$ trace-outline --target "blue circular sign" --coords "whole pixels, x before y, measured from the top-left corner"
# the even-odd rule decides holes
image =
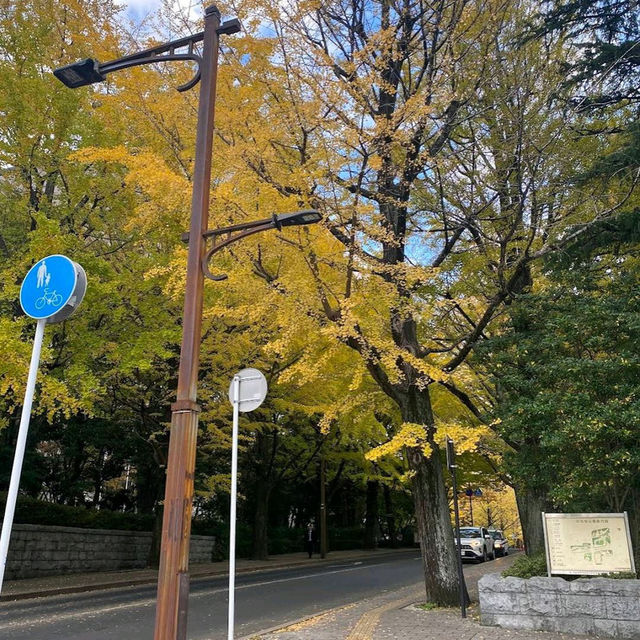
[[[20,294],[20,303],[22,308],[27,315],[36,319],[43,319],[52,317],[66,306],[74,294],[78,277],[75,263],[64,255],[51,255],[37,262],[29,271],[22,284]]]

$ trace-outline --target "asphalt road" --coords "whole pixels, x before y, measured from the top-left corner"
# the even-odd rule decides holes
[[[241,637],[269,627],[399,587],[419,582],[421,578],[421,565],[418,550],[409,550],[405,553],[355,561],[237,575],[236,581],[236,637]],[[6,640],[151,640],[153,636],[156,586],[143,586],[9,602],[0,605],[0,638]],[[193,580],[191,586],[188,635],[189,640],[225,640],[227,620],[227,577]]]
[[[421,582],[421,564],[418,550],[408,550],[397,554],[332,564],[315,565],[238,575],[236,579],[236,639],[334,607]],[[150,585],[10,602],[0,604],[0,639],[8,640],[152,640],[154,623],[156,586]],[[227,620],[227,577],[195,579],[191,584],[188,636],[189,640],[225,640]],[[474,573],[471,566],[465,573]]]

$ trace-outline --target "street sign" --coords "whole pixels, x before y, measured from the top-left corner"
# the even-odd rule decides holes
[[[37,262],[29,271],[23,281],[20,292],[20,303],[23,310],[28,316],[38,320],[47,319],[47,323],[59,322],[69,317],[75,310],[83,299],[86,289],[86,276],[82,267],[64,255],[51,255]]]
[[[474,495],[477,497],[481,497],[483,494],[482,490],[481,489],[477,489],[474,491]]]
[[[234,391],[236,378],[239,379],[239,396],[238,401],[239,405],[238,410],[241,412],[249,412],[259,407],[265,399],[267,392],[267,382],[264,376],[259,370],[252,368],[245,368],[236,374],[229,388],[229,400],[232,405],[235,403],[235,395]]]
[[[229,390],[229,399],[233,409],[231,483],[230,509],[229,558],[229,588],[228,611],[228,627],[227,640],[234,640],[235,592],[235,561],[236,527],[237,480],[238,434],[239,412],[249,412],[260,406],[265,398],[268,390],[266,378],[259,370],[252,368],[244,368],[233,377]]]
[[[45,324],[59,322],[70,316],[81,302],[86,290],[86,275],[82,267],[65,256],[59,255],[51,255],[39,261],[32,267],[23,281],[20,293],[20,304],[27,315],[38,320],[35,335],[16,445],[12,470],[0,537],[0,593],[2,588],[10,539],[27,439],[32,404],[34,396],[40,355],[44,336]]]

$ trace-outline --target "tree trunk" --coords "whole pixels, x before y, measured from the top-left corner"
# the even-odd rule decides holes
[[[161,549],[162,528],[163,518],[163,505],[157,504],[155,508],[153,530],[151,543],[147,563],[148,566],[152,568],[158,568],[159,566],[160,553]]]
[[[268,519],[270,491],[271,489],[266,482],[258,482],[256,486],[256,501],[253,532],[252,559],[257,560],[266,560],[268,557]]]
[[[383,489],[385,509],[385,515],[387,526],[387,533],[389,537],[389,543],[392,548],[396,548],[398,546],[397,541],[397,536],[395,518],[394,514],[390,488],[387,484],[383,484]]]
[[[543,553],[545,550],[542,517],[541,513],[550,509],[550,503],[544,490],[531,488],[527,489],[521,488],[516,486],[515,489],[517,505],[522,528],[526,554],[530,556],[537,553]]]
[[[430,433],[429,436],[431,452],[427,458],[420,446],[407,448],[407,456],[410,469],[413,473],[412,488],[417,526],[421,549],[427,601],[443,606],[455,606],[459,604],[459,582],[452,524],[439,451]],[[433,417],[428,390],[420,391],[411,386],[402,406],[403,419],[407,422],[423,424],[431,431],[433,427]]]
[[[100,449],[94,469],[93,475],[94,479],[94,489],[92,503],[94,507],[98,507],[101,495],[103,483],[103,476],[102,478],[104,463],[104,449]]]
[[[368,480],[366,490],[366,511],[365,522],[364,549],[377,549],[378,509],[378,491],[379,485],[378,481],[372,480]]]

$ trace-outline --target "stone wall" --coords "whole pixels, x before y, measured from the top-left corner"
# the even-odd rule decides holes
[[[478,585],[482,624],[517,629],[577,633],[640,640],[640,580],[592,578],[567,581],[561,578],[551,578],[541,577],[526,579],[511,577],[503,578],[498,574],[489,574],[482,577]]]
[[[212,562],[212,555],[214,550],[215,538],[211,536],[191,535],[190,542],[190,552],[189,557],[190,564],[203,564]]]
[[[74,573],[142,568],[146,566],[150,549],[152,534],[148,532],[140,532],[113,530],[100,530],[49,526],[14,524],[12,532],[5,574],[5,579],[15,579]],[[206,536],[191,536],[190,562],[196,564],[211,561],[214,542],[214,538]]]

